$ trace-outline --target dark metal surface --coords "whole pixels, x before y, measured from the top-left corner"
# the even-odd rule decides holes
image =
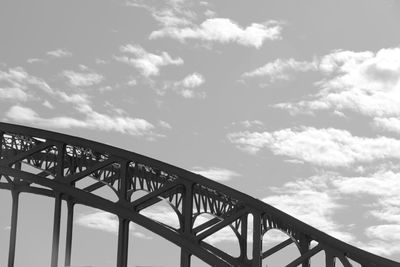
[[[0,171],[0,189],[10,190],[12,194],[12,209],[8,267],[14,267],[19,192],[26,192],[53,197],[55,201],[51,266],[56,267],[58,262],[61,204],[64,200],[67,204],[67,225],[65,266],[70,265],[73,233],[72,225],[74,205],[81,204],[100,209],[115,214],[119,219],[117,267],[126,267],[128,259],[129,223],[134,222],[163,237],[181,248],[181,267],[190,267],[192,254],[212,266],[262,266],[262,260],[278,252],[291,243],[295,243],[301,254],[296,260],[282,263],[287,266],[310,266],[310,259],[320,251],[325,251],[326,266],[333,267],[337,261],[344,266],[352,266],[349,260],[359,263],[363,267],[400,267],[400,263],[395,262],[364,251],[334,238],[282,212],[267,204],[226,186],[185,170],[142,155],[84,139],[38,129],[4,123],[0,123],[1,148]],[[204,240],[225,227],[230,227],[236,236],[241,254],[235,258]],[[150,218],[141,211],[160,202],[167,200],[179,219],[179,227],[175,228]],[[264,252],[262,244],[263,235],[272,229],[277,229],[287,234],[291,238]],[[105,186],[115,193],[117,202],[96,192]],[[206,213],[214,217],[199,225],[194,226],[195,218]],[[145,191],[149,193],[133,200],[132,195],[139,191]],[[251,236],[246,235],[249,229],[249,214],[253,219]],[[251,241],[252,258],[248,258],[249,237]],[[33,167],[24,169],[25,165]],[[312,240],[315,246],[310,246]],[[39,170],[34,172],[30,169]]]

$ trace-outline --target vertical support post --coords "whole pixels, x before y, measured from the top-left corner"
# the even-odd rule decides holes
[[[64,165],[65,147],[67,145],[63,144],[58,144],[57,147],[58,155],[57,153],[57,158],[56,175],[56,179],[60,180],[61,179],[64,177]]]
[[[258,212],[253,212],[253,252],[252,250],[253,256],[252,263],[252,267],[261,267],[262,263],[262,243],[261,214]]]
[[[247,260],[247,241],[248,223],[248,214],[245,214],[241,219],[241,234],[239,242],[240,246],[240,259],[242,262],[246,262],[244,261]]]
[[[130,221],[122,217],[119,217],[118,245],[117,254],[117,267],[127,267],[128,261],[128,256],[129,234],[129,225]],[[128,193],[129,185],[129,181],[128,174],[129,162],[123,159],[120,163],[120,173],[118,186],[119,198],[119,202],[127,202]]]
[[[126,219],[119,217],[119,223],[118,242],[118,246],[117,263],[117,267],[127,267],[128,261],[128,251],[129,231],[129,225],[130,221]]]
[[[335,267],[335,259],[334,255],[330,252],[331,251],[325,250],[325,260],[326,262],[325,266],[328,267]]]
[[[183,221],[183,234],[186,236],[190,236],[192,235],[192,231],[193,209],[193,183],[189,182],[187,182],[186,184],[185,182],[185,187],[183,199],[182,210],[184,220]],[[187,249],[183,248],[181,248],[181,259],[180,266],[183,267],[190,267],[191,265],[191,255],[192,255]]]
[[[15,257],[16,242],[17,228],[18,213],[19,199],[19,192],[14,190],[11,191],[12,195],[12,205],[11,224],[10,235],[9,248],[8,263],[8,267],[14,267]]]
[[[67,223],[66,228],[67,226],[66,233],[66,238],[65,257],[65,266],[69,266],[71,265],[72,245],[73,222],[74,210],[74,202],[68,199],[67,204]]]
[[[303,235],[301,235],[299,242],[300,251],[301,255],[302,255],[308,252],[310,248],[310,240],[307,236]],[[305,259],[302,264],[302,267],[310,267],[310,259],[308,258],[309,259]]]
[[[57,267],[58,265],[59,244],[60,236],[60,231],[61,211],[61,201],[62,201],[60,193],[56,192],[55,199],[54,211],[53,230],[52,252],[51,259],[51,267]]]

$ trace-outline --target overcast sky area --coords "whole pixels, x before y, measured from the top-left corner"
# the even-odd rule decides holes
[[[151,1],[130,0],[126,1],[1,1],[0,6],[0,120],[79,136],[136,152],[201,174],[266,202],[325,232],[353,245],[400,262],[400,64],[400,2],[393,0],[316,1],[195,1],[185,0]],[[115,265],[117,220],[108,214],[78,205],[75,216],[73,262],[80,265],[106,267]],[[16,266],[48,266],[50,251],[38,246],[38,238],[45,248],[51,241],[53,199],[22,195]],[[179,249],[144,229],[132,224],[130,266],[150,265],[174,267],[179,256]],[[0,191],[0,259],[7,259],[10,205],[10,192]],[[209,242],[230,244],[235,241],[222,234]],[[159,216],[170,220],[163,207],[159,207]],[[159,257],[149,257],[153,248],[159,251]]]

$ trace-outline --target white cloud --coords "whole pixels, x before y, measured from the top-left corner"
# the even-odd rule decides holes
[[[267,64],[252,71],[244,73],[242,76],[245,77],[268,76],[271,82],[275,82],[277,80],[290,80],[290,72],[305,72],[313,70],[316,70],[317,67],[315,62],[297,61],[292,58],[286,60],[282,59],[276,59],[275,61],[267,63]]]
[[[59,58],[67,57],[71,57],[72,55],[72,53],[64,49],[56,49],[58,50],[54,50],[47,52],[48,55]]]
[[[165,37],[170,37],[178,40],[184,42],[188,39],[198,39],[209,42],[214,41],[222,43],[234,42],[246,46],[252,46],[259,49],[267,39],[272,40],[281,39],[281,26],[275,21],[270,21],[263,24],[253,23],[245,28],[240,27],[238,24],[226,18],[209,18],[198,26],[181,28],[175,27],[166,27],[160,30],[154,31],[150,34],[150,39]]]
[[[108,232],[114,234],[118,234],[119,222],[118,218],[116,215],[106,212],[100,210],[87,214],[79,214],[77,219],[74,221],[79,225],[85,227],[103,231]],[[149,237],[137,231],[131,222],[129,225],[130,234],[145,239],[149,239]]]
[[[199,174],[208,178],[216,181],[223,182],[231,180],[232,178],[240,176],[238,173],[231,170],[215,167],[210,168],[194,167],[191,171],[195,173]]]
[[[257,127],[265,125],[260,121],[258,120],[244,120],[246,121],[242,121],[237,124],[239,124],[244,127],[247,128]],[[233,123],[234,125],[237,123]]]
[[[376,127],[384,130],[393,132],[398,133],[400,133],[400,119],[396,117],[377,117],[373,119],[373,123]]]
[[[168,130],[172,129],[172,127],[168,122],[161,120],[160,119],[159,124],[160,126],[166,129],[170,129]]]
[[[75,108],[86,116],[82,119],[76,119],[71,117],[63,116],[48,118],[42,118],[32,109],[18,105],[14,105],[6,112],[6,117],[20,123],[26,123],[41,126],[55,128],[82,128],[107,131],[114,131],[122,133],[126,133],[135,136],[152,136],[156,135],[152,131],[155,127],[150,123],[143,119],[119,116],[111,116],[94,111],[89,105],[82,105]]]
[[[251,132],[247,131],[243,132],[232,133],[227,136],[229,140],[240,148],[251,153],[256,153],[263,148],[268,148],[276,155],[282,155],[314,164],[322,166],[341,167],[349,166],[355,163],[366,163],[378,160],[400,159],[400,140],[384,137],[371,138],[361,137],[351,135],[348,131],[330,128],[324,129],[318,129],[311,127],[304,127],[298,130],[286,129],[273,132]]]
[[[301,112],[311,112],[321,110],[331,110],[335,112],[353,111],[374,118],[376,123],[380,128],[392,131],[398,131],[397,127],[387,123],[393,121],[392,117],[396,117],[400,116],[400,47],[392,48],[382,49],[375,53],[370,51],[361,52],[345,51],[335,51],[316,60],[320,74],[322,74],[324,78],[314,84],[321,90],[307,99],[294,103],[279,103],[276,107],[287,109],[294,114]]]
[[[118,233],[118,227],[119,225],[118,218],[116,215],[106,212],[101,211],[97,211],[92,213],[84,215],[80,215],[76,220],[75,222],[79,225],[86,227],[104,231],[116,234]]]
[[[46,99],[43,103],[43,107],[44,106],[50,109],[54,109],[54,106],[47,100]]]
[[[354,236],[347,232],[342,230],[342,226],[337,223],[334,219],[334,212],[343,207],[337,203],[337,197],[330,190],[329,176],[315,176],[310,178],[286,183],[280,187],[271,187],[272,195],[261,200],[314,227],[346,242],[354,240]]]
[[[205,80],[204,81],[204,77],[200,74],[198,73],[194,73],[187,76],[183,79],[181,83],[182,85],[183,86],[187,88],[194,88],[199,86],[203,84]]]
[[[64,76],[69,79],[69,83],[71,86],[78,87],[86,87],[98,84],[104,80],[104,78],[102,75],[92,72],[81,73],[69,70],[63,72],[63,76]]]
[[[185,98],[205,98],[206,94],[204,91],[192,90],[202,85],[205,81],[204,77],[200,74],[196,72],[186,76],[185,78],[180,81],[176,82],[174,82],[172,86],[173,90],[177,92],[180,95]]]
[[[48,84],[43,80],[28,74],[24,69],[20,67],[11,68],[7,71],[0,71],[0,98],[5,99],[21,101],[26,101],[33,97],[28,91],[28,90],[32,91],[34,88],[38,88],[43,91],[47,92],[51,92],[52,90]]]
[[[175,65],[182,65],[184,62],[182,58],[172,58],[167,52],[163,52],[159,55],[147,52],[141,46],[128,44],[120,47],[121,52],[131,54],[135,57],[131,57],[125,56],[115,57],[116,60],[122,62],[126,63],[136,68],[146,77],[159,75],[160,69],[162,66]]]

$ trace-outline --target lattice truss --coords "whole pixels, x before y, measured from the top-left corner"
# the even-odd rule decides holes
[[[280,266],[309,266],[313,256],[323,252],[326,267],[336,266],[339,261],[344,267],[357,266],[369,267],[400,266],[400,264],[366,252],[335,239],[258,200],[225,186],[200,176],[167,164],[133,153],[82,139],[14,125],[0,123],[1,146],[0,175],[0,188],[11,190],[13,198],[12,228],[10,238],[9,267],[13,266],[15,250],[16,221],[15,214],[18,210],[18,197],[20,192],[35,193],[55,198],[55,206],[52,257],[52,266],[57,266],[59,239],[61,202],[66,201],[68,205],[67,237],[65,267],[71,264],[71,257],[73,210],[75,204],[81,204],[97,208],[117,215],[119,219],[119,228],[117,266],[127,267],[129,221],[135,222],[181,247],[181,266],[190,266],[192,254],[211,266],[265,266],[264,260],[290,245],[294,244],[300,253],[298,258],[283,262]],[[239,248],[239,255],[234,256],[207,240],[228,229]],[[275,229],[282,231],[288,238],[265,250],[262,237],[268,232]],[[164,220],[153,211],[165,212],[165,204],[163,209],[155,209],[163,203],[167,203],[170,211],[176,219],[176,225]]]

